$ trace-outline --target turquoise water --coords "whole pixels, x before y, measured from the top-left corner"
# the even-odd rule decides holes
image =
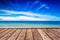
[[[60,21],[1,21],[0,24],[0,28],[60,28]]]

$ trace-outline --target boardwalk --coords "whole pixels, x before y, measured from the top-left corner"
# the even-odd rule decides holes
[[[60,29],[28,29],[24,28],[26,29],[21,29],[15,28],[13,29],[14,28],[10,29],[6,28],[8,29],[4,28],[6,29],[3,28],[3,30],[1,27],[0,32],[0,40],[60,40]]]

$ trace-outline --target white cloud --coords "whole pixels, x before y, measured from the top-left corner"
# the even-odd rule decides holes
[[[45,7],[43,8],[49,9],[49,8],[46,4],[42,4],[36,11],[38,11],[42,8]]]
[[[48,19],[40,18],[36,18],[32,17],[24,16],[12,17],[1,17],[0,15],[0,19],[4,20],[7,21],[5,20],[10,21],[41,21],[42,20],[43,21]]]
[[[10,21],[15,20],[16,21],[20,20],[21,21],[48,21],[52,20],[50,21],[54,20],[52,21],[60,20],[60,17],[53,16],[49,15],[44,15],[36,13],[28,12],[18,12],[6,10],[0,10],[1,11],[11,15],[12,14],[22,14],[26,16],[19,16],[15,17],[7,16],[0,16],[0,19]],[[36,17],[37,15],[37,19]]]
[[[41,20],[45,20],[47,19],[40,18],[30,17],[24,16],[20,16],[15,18],[18,18],[16,19],[27,20],[31,20],[29,21],[33,20],[37,20],[37,21]]]
[[[0,10],[0,11],[4,12],[8,14],[22,14],[28,16],[49,16],[47,15],[43,15],[30,12],[18,12],[14,11],[4,10]]]
[[[8,17],[0,16],[1,21],[2,20],[6,20],[8,21],[11,20],[9,21],[14,20],[18,20],[16,18],[12,17]]]

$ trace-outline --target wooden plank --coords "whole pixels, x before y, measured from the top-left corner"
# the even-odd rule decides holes
[[[42,29],[38,29],[39,32],[43,39],[44,40],[52,40]]]
[[[7,30],[8,29],[1,29],[0,32],[1,33]]]
[[[60,40],[60,29],[31,29],[33,30],[29,29],[24,28],[26,29],[17,29],[16,31],[16,27],[15,29],[0,29],[1,31],[0,32],[1,32],[0,35],[0,40]],[[4,31],[1,30],[6,30]]]
[[[60,29],[51,29],[56,31],[59,32],[60,32]]]
[[[12,31],[11,31],[2,37],[0,40],[8,40],[8,39],[16,30],[17,29],[12,29]]]
[[[18,40],[24,40],[25,39],[26,29],[22,29],[22,30],[17,39]]]
[[[31,29],[27,29],[26,40],[33,40],[33,37]]]
[[[4,32],[0,34],[0,38],[4,36],[6,34],[12,30],[10,29],[9,29]]]
[[[16,40],[18,36],[21,31],[21,29],[17,29],[16,32],[7,40]]]
[[[59,38],[47,29],[43,30],[49,35],[52,40],[60,40],[60,39],[57,39]]]
[[[55,29],[52,30],[60,30],[59,28]]]
[[[0,27],[0,31],[5,29],[1,28]]]
[[[38,29],[32,29],[33,36],[33,40],[43,40],[41,36],[37,30]]]
[[[60,32],[58,32],[54,30],[48,29],[48,30],[54,34],[59,38],[60,38]]]

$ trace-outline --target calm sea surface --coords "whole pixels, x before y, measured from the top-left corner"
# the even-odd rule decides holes
[[[0,21],[0,28],[60,28],[60,21]]]

